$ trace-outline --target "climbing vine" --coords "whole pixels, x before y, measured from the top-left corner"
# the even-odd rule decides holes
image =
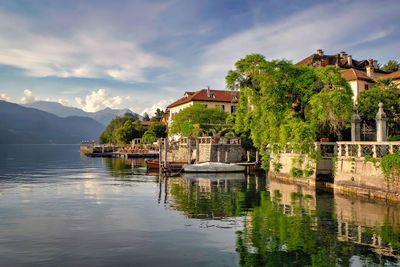
[[[289,148],[295,153],[306,154],[312,159],[318,160],[318,155],[314,147],[314,142],[322,136],[331,135],[340,140],[344,129],[348,126],[352,111],[352,92],[348,83],[341,75],[338,69],[332,66],[318,69],[302,66],[296,66],[285,60],[266,61],[263,55],[257,54],[251,54],[235,63],[236,69],[229,72],[226,78],[227,88],[240,91],[239,105],[235,115],[233,128],[237,133],[250,132],[250,136],[255,147],[259,149],[262,156],[262,166],[267,169],[270,163],[270,153],[276,154]]]

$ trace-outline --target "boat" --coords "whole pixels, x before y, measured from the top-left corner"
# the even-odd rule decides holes
[[[157,161],[151,160],[146,160],[147,169],[150,170],[158,170],[160,167],[160,163],[157,159]],[[171,170],[180,170],[184,167],[182,166],[188,162],[168,162],[168,164]]]
[[[223,163],[215,162],[204,162],[206,163],[192,164],[187,164],[183,165],[183,168],[185,172],[190,172],[209,173],[214,173],[235,172],[244,172],[246,167],[234,164]]]

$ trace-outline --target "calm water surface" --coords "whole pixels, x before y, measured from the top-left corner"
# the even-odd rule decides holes
[[[287,184],[267,179],[265,175],[249,176],[242,174],[218,175],[190,175],[160,180],[156,173],[146,173],[142,160],[103,159],[81,157],[77,145],[0,145],[0,265],[81,266],[123,265],[142,266],[366,266],[398,266],[400,241],[400,206],[347,197],[296,185]]]

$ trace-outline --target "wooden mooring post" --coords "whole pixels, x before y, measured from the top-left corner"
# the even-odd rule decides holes
[[[192,156],[192,148],[191,150],[192,144],[192,138],[187,137],[189,138],[187,138],[188,154],[188,164],[191,164]]]

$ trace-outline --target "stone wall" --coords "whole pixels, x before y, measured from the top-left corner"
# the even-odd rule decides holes
[[[229,163],[242,162],[246,156],[246,152],[244,148],[239,144],[199,144],[199,162],[209,162],[207,161],[215,162],[225,162]],[[189,162],[188,144],[181,145],[173,144],[168,147],[168,154],[167,158],[169,162]],[[197,150],[195,144],[191,144],[191,159],[196,161]],[[161,155],[161,161],[164,161],[165,154],[162,148]]]
[[[343,193],[347,193],[365,196],[371,198],[377,198],[400,201],[400,186],[386,181],[381,169],[374,166],[373,162],[365,162],[364,158],[346,157],[340,157],[337,161],[335,170],[334,187],[336,192]]]
[[[276,154],[271,155],[272,158],[268,176],[279,179],[312,185],[315,185],[316,179],[316,164],[310,161],[308,164],[310,164],[312,169],[314,169],[314,173],[308,177],[290,177],[290,170],[293,166],[299,169],[304,170],[307,164],[307,156],[303,154],[289,153],[281,153],[278,158]],[[279,173],[274,172],[274,167],[273,163],[278,163],[282,164]],[[293,164],[293,160],[298,161],[298,159],[301,159],[302,163],[301,165],[297,164]]]

